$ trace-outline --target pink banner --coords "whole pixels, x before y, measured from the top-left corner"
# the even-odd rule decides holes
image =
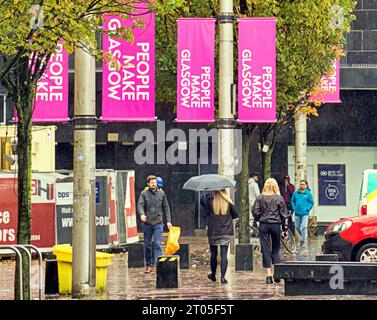
[[[177,122],[214,122],[214,79],[215,39],[215,19],[211,18],[183,18],[178,20],[178,44],[177,79]]]
[[[33,122],[62,122],[68,120],[68,87],[69,89],[68,80],[68,54],[65,49],[64,50],[62,41],[59,41],[57,49],[55,54],[51,56],[48,66],[44,74],[38,82],[37,85],[37,89],[35,97],[34,109],[32,119]]]
[[[270,123],[276,121],[276,18],[240,18],[238,21],[239,28],[238,53],[238,121],[248,123]]]
[[[109,121],[155,121],[155,17],[153,13],[148,13],[146,7],[139,9],[140,15],[137,17],[144,20],[144,28],[137,28],[133,29],[134,39],[134,44],[121,39],[110,38],[105,34],[103,38],[103,50],[112,53],[114,58],[120,62],[120,68],[109,63],[103,63],[102,86],[102,120]],[[132,25],[131,20],[124,20],[118,16],[106,16],[106,21],[102,27],[106,30],[115,30],[118,28]],[[146,2],[142,4],[146,6]]]
[[[332,66],[332,72],[328,75],[324,76],[320,81],[320,83],[316,90],[311,94],[309,100],[310,102],[327,103],[340,103],[340,63],[337,59]]]

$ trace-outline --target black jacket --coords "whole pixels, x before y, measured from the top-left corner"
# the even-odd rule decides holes
[[[167,222],[170,223],[171,221],[171,215],[169,206],[165,192],[160,189],[153,191],[149,189],[142,191],[139,198],[137,207],[139,215],[146,215],[147,219],[147,224],[159,224],[163,223],[163,215],[165,215]]]
[[[257,198],[253,206],[252,211],[253,216],[255,220],[261,223],[265,223],[278,224],[286,223],[286,219],[288,218],[289,214],[287,210],[285,202],[283,197],[279,195],[266,195],[260,194]]]
[[[220,215],[215,215],[212,204],[213,196],[206,195],[201,197],[200,202],[203,208],[204,214],[208,219],[208,230],[207,235],[210,236],[234,235],[232,220],[238,218],[238,213],[234,205],[229,204],[228,212],[224,215],[218,214]]]

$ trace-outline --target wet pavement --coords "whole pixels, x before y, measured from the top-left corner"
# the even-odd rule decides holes
[[[144,274],[144,268],[127,268],[127,252],[114,255],[112,263],[107,272],[107,292],[90,298],[90,300],[149,300],[172,299],[227,300],[227,299],[242,300],[318,300],[371,299],[376,300],[377,296],[310,296],[288,297],[284,296],[284,286],[283,282],[270,285],[265,284],[265,272],[261,265],[261,255],[254,255],[254,272],[235,271],[234,262],[234,255],[229,254],[229,263],[226,277],[229,283],[224,285],[220,283],[220,269],[218,265],[217,282],[214,283],[207,278],[207,274],[210,270],[207,237],[182,237],[180,243],[189,243],[192,255],[192,265],[191,269],[180,271],[180,287],[176,289],[156,289],[156,274],[155,270],[150,274]],[[13,300],[14,261],[6,260],[0,262],[0,300]],[[308,245],[308,255],[304,256],[299,252],[294,255],[285,253],[281,256],[283,261],[302,260],[315,260],[315,255],[321,253],[321,245],[324,237],[319,237],[315,239],[310,239]],[[33,299],[38,299],[38,263],[34,262],[32,270],[32,291]],[[64,299],[71,299],[71,296],[49,296],[44,298],[49,300]],[[162,240],[166,242],[166,237]]]

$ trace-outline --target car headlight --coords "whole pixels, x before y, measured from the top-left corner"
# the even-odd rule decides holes
[[[352,223],[352,221],[348,220],[333,224],[327,231],[328,232],[340,233],[346,230],[351,227]]]

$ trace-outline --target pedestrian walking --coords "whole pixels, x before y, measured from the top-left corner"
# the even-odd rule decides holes
[[[290,178],[289,175],[284,175],[286,176],[283,176],[282,182],[280,185],[280,193],[283,197],[289,214],[288,220],[288,224],[290,229],[293,234],[295,233],[293,225],[292,216],[292,214],[291,199],[295,191],[295,186],[290,182]]]
[[[299,189],[295,191],[293,195],[291,200],[292,210],[295,216],[295,226],[301,237],[301,247],[305,249],[306,247],[307,229],[308,225],[309,213],[313,207],[314,203],[313,197],[309,188],[308,187],[308,183],[306,180],[302,179],[299,184]]]
[[[273,284],[272,271],[272,264],[280,263],[280,244],[281,230],[286,231],[288,228],[288,214],[284,199],[280,194],[280,191],[276,180],[272,178],[268,178],[265,183],[261,195],[258,196],[254,204],[252,211],[255,221],[259,222],[259,229],[261,248],[263,259],[263,266],[266,270],[267,274],[266,281],[267,284]],[[280,282],[280,279],[275,279],[275,282]]]
[[[248,181],[248,185],[249,205],[249,212],[251,213],[254,203],[256,199],[260,194],[260,191],[259,186],[257,182],[259,181],[259,177],[255,174],[252,174]],[[254,220],[252,214],[250,214],[250,219],[249,226],[254,225]]]
[[[231,199],[225,189],[214,191],[212,195],[206,195],[201,197],[200,202],[203,207],[205,215],[208,217],[208,229],[207,233],[209,242],[211,256],[210,261],[211,272],[208,274],[208,278],[214,282],[216,281],[217,258],[218,254],[218,246],[220,246],[220,250],[221,262],[220,266],[221,272],[221,283],[224,284],[228,283],[225,277],[227,269],[228,263],[227,255],[231,238],[234,234],[233,227],[233,219],[238,218],[238,213]]]
[[[164,181],[162,177],[158,176],[156,178],[157,188],[162,190],[164,183]],[[144,189],[145,190],[147,190],[149,188],[148,184]]]
[[[145,255],[146,267],[145,273],[150,273],[152,270],[152,266],[157,263],[157,258],[162,255],[161,243],[163,232],[163,217],[165,217],[167,222],[167,226],[170,230],[171,226],[171,214],[167,198],[165,192],[157,187],[157,177],[152,175],[147,177],[148,189],[141,192],[137,206],[141,221],[144,234]],[[154,243],[154,259],[152,264],[152,238]]]

